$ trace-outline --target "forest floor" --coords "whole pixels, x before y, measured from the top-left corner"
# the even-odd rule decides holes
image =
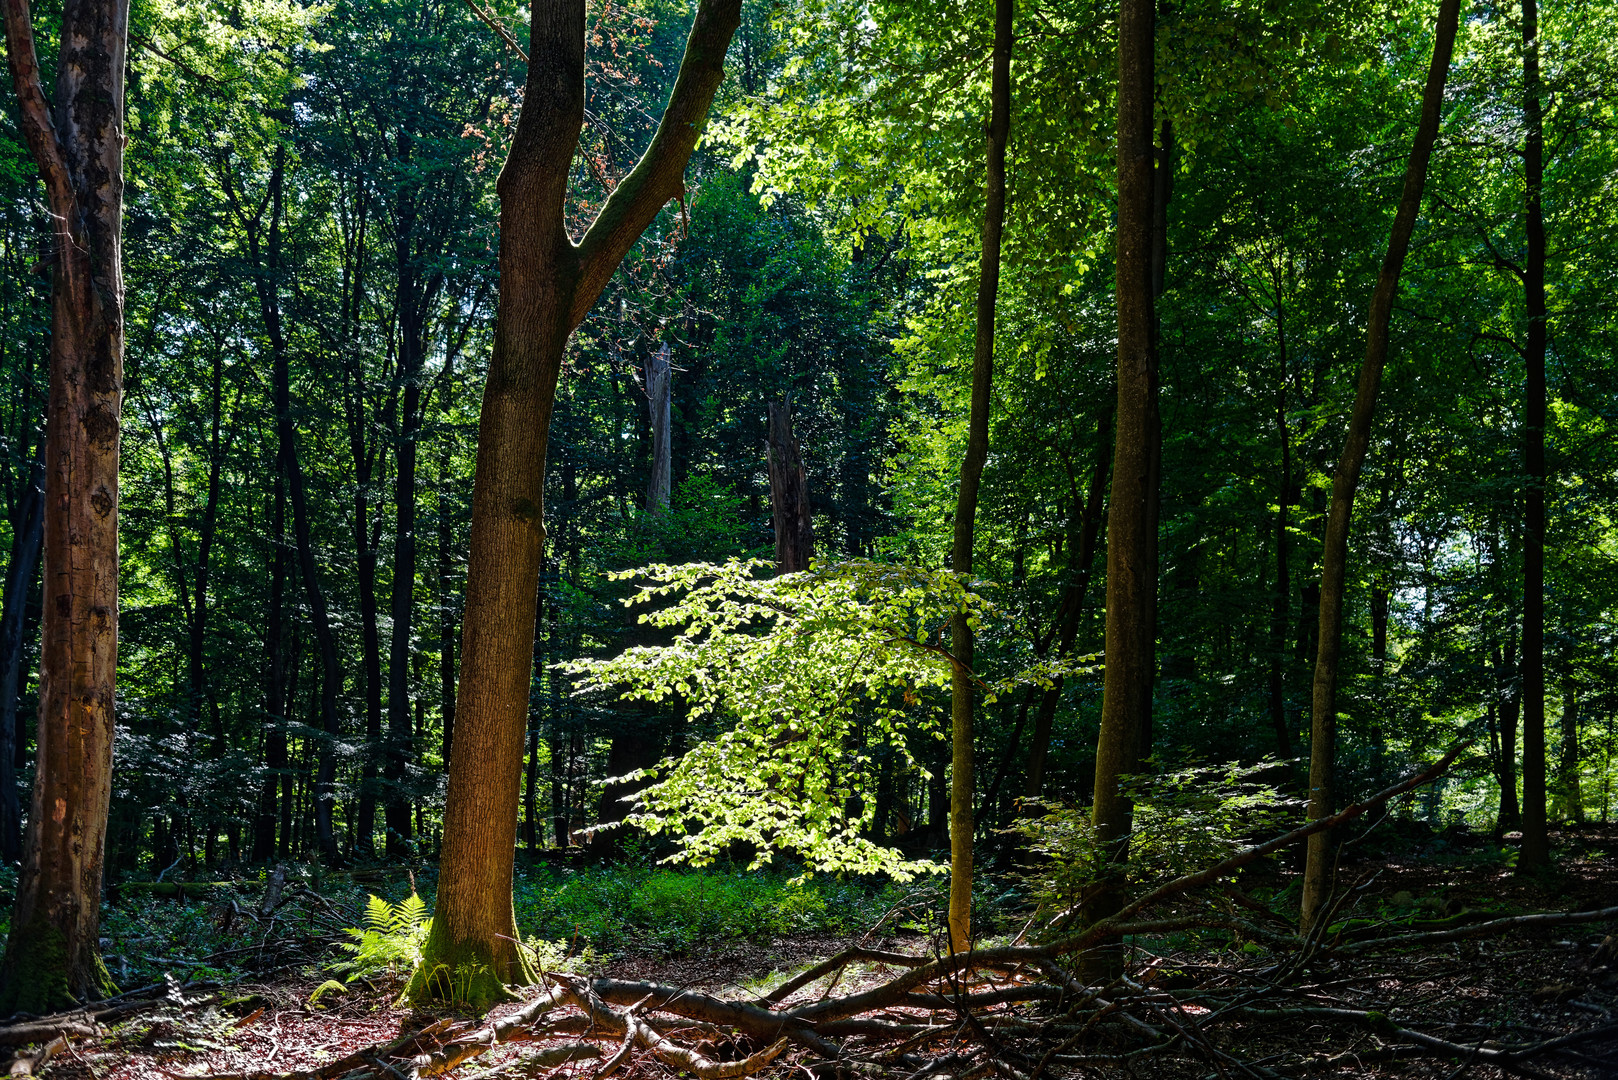
[[[1152,1077],[1546,1077],[1618,1080],[1618,960],[1600,951],[1617,926],[1610,922],[1518,927],[1485,937],[1386,951],[1342,955],[1327,947],[1299,979],[1308,995],[1308,1008],[1281,1004],[1268,1015],[1212,1026],[1178,1052],[1142,1059],[1133,1065],[1047,1064],[1044,1076],[1130,1075]],[[56,1080],[171,1080],[182,1077],[314,1073],[339,1058],[421,1028],[437,1018],[397,1007],[385,989],[310,997],[329,976],[316,949],[283,958],[281,970],[212,985],[176,984],[156,1008],[145,1008],[97,1036],[70,1037],[43,1069]],[[1510,851],[1483,834],[1418,832],[1387,849],[1343,857],[1338,878],[1363,887],[1340,941],[1362,928],[1429,913],[1509,913],[1592,910],[1618,904],[1618,825],[1592,825],[1556,833],[1557,869],[1542,877],[1518,877],[1510,867]],[[856,943],[919,956],[937,947],[928,934],[912,931],[871,939],[860,933],[757,934],[646,952],[629,949],[597,963],[590,974],[621,980],[646,980],[730,1000],[753,1001],[794,973]],[[1198,997],[1250,984],[1266,958],[1267,949],[1226,935],[1173,936],[1133,946],[1130,969],[1144,985],[1162,987],[1154,1014],[1176,1030],[1210,1016]],[[533,1041],[496,1046],[443,1075],[471,1080],[498,1075],[594,1078],[600,1064],[589,1060],[542,1068]],[[1395,1025],[1472,1052],[1410,1051],[1408,1040],[1328,1014],[1331,1009],[1387,1015]],[[1489,1052],[1599,1030],[1605,1033],[1501,1064],[1476,1060]],[[836,993],[877,985],[903,970],[871,963],[844,968]],[[759,1048],[708,1031],[695,1042],[710,1059],[732,1061]],[[1289,871],[1278,867],[1263,878],[1243,878],[1248,895],[1287,895]],[[669,1066],[644,1053],[625,1059],[620,1077],[674,1076]],[[885,1019],[920,1023],[948,1018],[924,1007],[886,1009]],[[796,1069],[794,1048],[758,1075],[831,1074]],[[780,1004],[813,1000],[833,990],[823,978],[799,990]],[[1017,1015],[1036,1024],[1052,1013],[1049,1002],[1018,1005]],[[577,1021],[571,1033],[550,1039],[550,1047],[580,1040]],[[614,1036],[594,1041],[610,1056],[620,1039]],[[1025,1067],[991,1070],[1028,1080]],[[1101,1033],[1093,1050],[1105,1050],[1109,1036]]]

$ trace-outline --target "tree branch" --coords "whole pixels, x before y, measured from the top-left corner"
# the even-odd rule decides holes
[[[64,233],[75,201],[64,154],[57,136],[49,105],[43,91],[33,33],[29,0],[4,0],[4,10],[8,59],[19,104],[20,122],[34,159],[46,186],[51,209],[59,220],[59,231]]]
[[[683,193],[685,169],[723,76],[723,59],[740,20],[741,0],[701,0],[690,32],[674,89],[652,142],[638,163],[614,190],[577,247],[579,272],[569,317],[569,329],[579,326],[625,255],[668,201]]]

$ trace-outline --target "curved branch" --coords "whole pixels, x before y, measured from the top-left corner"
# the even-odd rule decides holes
[[[612,193],[577,247],[579,272],[568,323],[569,329],[579,326],[619,264],[666,203],[684,192],[684,172],[723,76],[723,59],[740,20],[741,0],[702,0],[696,13],[674,88],[653,140],[639,162]]]

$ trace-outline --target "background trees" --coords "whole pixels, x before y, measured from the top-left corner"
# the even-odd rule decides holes
[[[476,442],[475,402],[491,361],[499,250],[494,183],[526,94],[529,64],[463,5],[353,1],[334,5],[167,3],[136,10],[129,90],[128,399],[123,428],[120,696],[108,858],[112,876],[197,872],[232,860],[439,853],[446,773],[468,719],[456,706]],[[946,565],[968,432],[992,5],[743,6],[709,140],[690,160],[684,194],[655,216],[561,352],[543,492],[548,521],[519,656],[519,838],[524,849],[580,845],[634,785],[605,783],[712,737],[723,719],[580,688],[554,664],[666,641],[616,604],[631,588],[608,574],[654,561],[720,560],[773,549],[765,442],[769,407],[789,402],[807,473],[817,554]],[[1545,318],[1530,312],[1523,27],[1517,7],[1463,19],[1423,217],[1414,230],[1348,541],[1337,699],[1339,792],[1359,792],[1466,731],[1482,736],[1477,754],[1422,811],[1515,827],[1531,706],[1545,709],[1548,815],[1601,814],[1611,784],[1614,438],[1611,6],[1544,4],[1539,11]],[[1330,470],[1342,445],[1369,307],[1432,50],[1431,15],[1295,3],[1276,8],[1179,4],[1159,9],[1152,107],[1155,175],[1172,180],[1153,264],[1163,438],[1149,758],[1295,758],[1308,744]],[[999,610],[974,643],[974,670],[1000,672],[1101,651],[1116,401],[1114,13],[1055,1],[1023,9],[1009,82],[1006,211],[990,407],[971,568]],[[28,563],[45,371],[44,213],[12,112],[0,221],[5,613],[0,619],[0,826],[36,761],[40,587]],[[583,125],[561,214],[577,236],[651,141],[684,44],[685,7],[639,0],[587,8]],[[1024,794],[1090,803],[1103,696],[1095,675],[1072,674],[976,709],[974,827],[981,851]],[[948,823],[947,695],[923,685],[904,706],[913,761],[853,724],[871,835],[921,854],[939,849]],[[1545,328],[1544,690],[1528,685],[1525,389],[1536,324]],[[666,348],[670,366],[670,506],[646,512],[656,440],[644,372]],[[527,53],[526,8],[494,9]],[[20,673],[9,721],[6,664]]]

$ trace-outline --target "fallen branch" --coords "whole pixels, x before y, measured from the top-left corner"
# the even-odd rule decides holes
[[[1412,933],[1357,941],[1328,950],[1333,955],[1342,956],[1368,952],[1378,948],[1440,943],[1473,937],[1486,936],[1500,931],[1523,927],[1564,925],[1618,918],[1618,906],[1611,906],[1603,909],[1579,912],[1548,912],[1498,919],[1448,930]]]

